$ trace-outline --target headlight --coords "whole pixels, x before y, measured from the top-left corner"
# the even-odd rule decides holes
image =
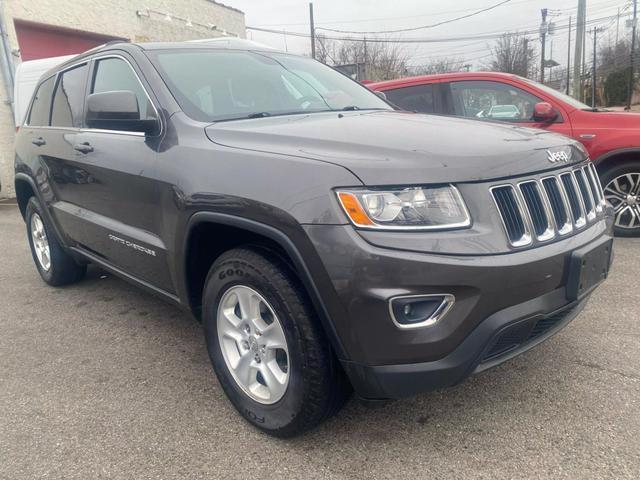
[[[395,189],[379,190],[341,189],[337,193],[340,203],[351,221],[356,227],[375,229],[415,230],[425,230],[463,228],[471,225],[471,218],[459,192],[453,185],[433,187],[407,187]]]

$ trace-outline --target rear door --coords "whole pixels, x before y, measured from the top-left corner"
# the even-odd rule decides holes
[[[49,104],[46,125],[38,128],[32,141],[39,153],[40,164],[46,172],[47,183],[43,192],[50,202],[51,212],[67,240],[75,240],[68,229],[69,225],[67,215],[61,214],[63,206],[74,201],[75,190],[74,185],[83,181],[85,173],[75,165],[76,152],[74,148],[82,120],[83,102],[87,76],[89,67],[86,61],[67,68],[53,77],[52,100]],[[34,118],[37,109],[35,102],[29,120],[30,127],[37,122]],[[44,114],[42,119],[36,123],[45,123]]]
[[[571,136],[571,126],[567,115],[554,105],[558,115],[557,119],[551,123],[544,123],[538,122],[533,119],[534,108],[536,103],[549,101],[510,83],[491,80],[464,80],[462,81],[453,81],[445,85],[446,93],[450,98],[450,108],[447,114],[480,120],[508,122],[528,127],[545,129]]]

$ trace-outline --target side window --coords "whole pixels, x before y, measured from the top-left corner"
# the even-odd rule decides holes
[[[434,85],[418,85],[385,91],[385,95],[390,102],[405,110],[414,111],[421,113],[435,113],[434,96]]]
[[[496,120],[512,122],[528,122],[533,121],[534,104],[543,101],[537,97],[511,85],[492,81],[462,81],[460,82],[452,82],[450,86],[453,99],[455,115],[472,118]]]
[[[92,84],[91,93],[101,93],[103,92],[124,90],[133,92],[136,96],[138,103],[141,119],[155,118],[155,114],[152,106],[141,84],[131,66],[125,61],[119,58],[106,58],[96,62]]]
[[[55,75],[42,83],[39,87],[35,95],[27,121],[27,124],[31,126],[49,126],[49,122],[51,107],[52,95],[55,83]]]
[[[88,72],[88,64],[83,65],[63,72],[58,75],[58,80],[53,102],[51,121],[51,126],[66,127],[80,127],[82,124],[82,119],[87,72]]]

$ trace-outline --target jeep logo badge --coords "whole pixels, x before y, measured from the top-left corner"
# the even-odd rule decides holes
[[[563,162],[567,162],[571,159],[570,158],[569,154],[565,151],[555,151],[547,150],[547,153],[549,162],[554,163]]]

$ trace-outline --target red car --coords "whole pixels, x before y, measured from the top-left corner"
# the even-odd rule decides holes
[[[452,115],[484,120],[511,122],[522,126],[540,128],[564,134],[582,142],[600,173],[606,197],[615,210],[615,233],[622,236],[640,236],[640,114],[594,109],[558,91],[538,83],[515,75],[490,72],[465,72],[407,78],[367,84],[369,88],[384,93],[390,102],[405,110],[440,115]]]

